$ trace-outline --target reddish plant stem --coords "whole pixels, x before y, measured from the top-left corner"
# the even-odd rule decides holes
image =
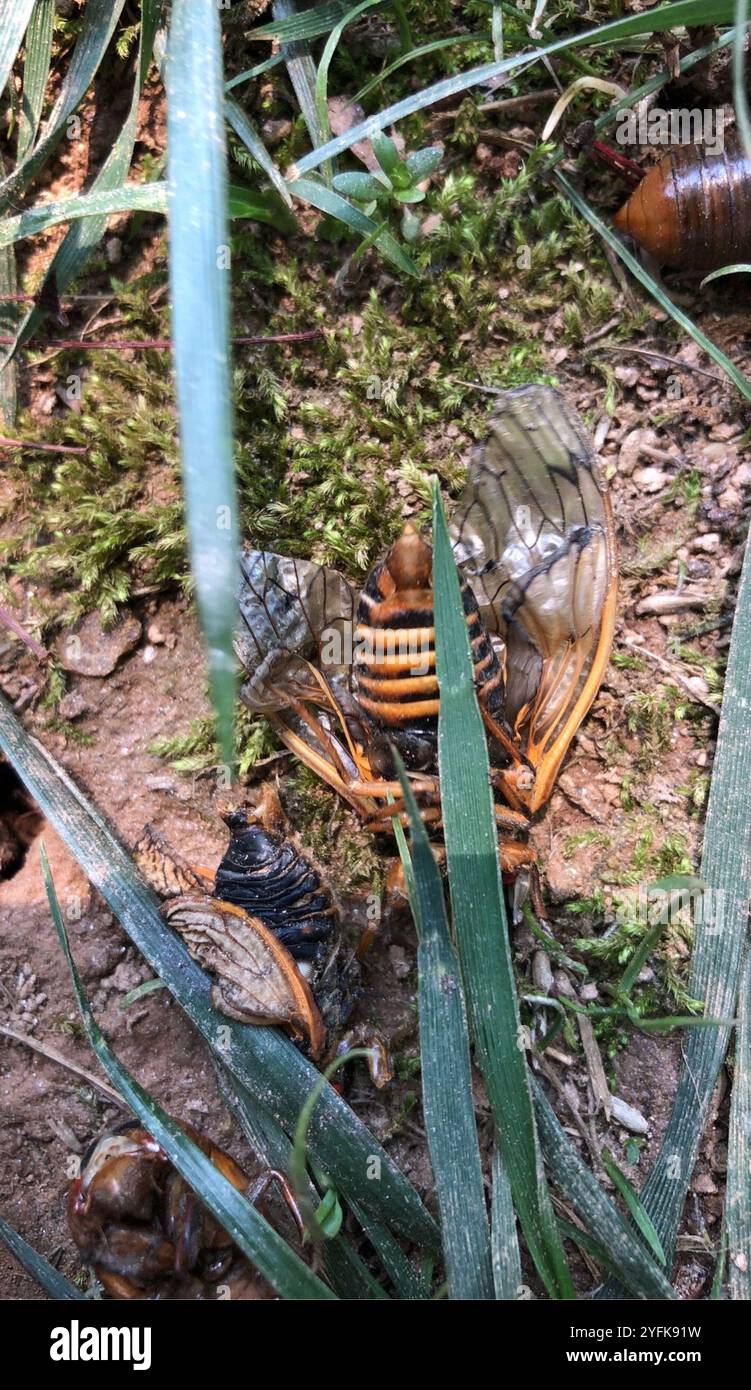
[[[79,339],[52,339],[44,340],[30,339],[23,347],[28,348],[61,350],[66,349],[78,349],[86,351],[103,350],[169,350],[172,346],[172,340],[168,338],[139,340],[117,339],[90,341]],[[232,339],[234,345],[252,345],[279,344],[307,341],[322,335],[323,329],[316,329],[284,334],[261,336],[239,336]],[[0,335],[0,345],[10,345],[16,340],[11,336]]]
[[[0,436],[0,447],[40,451],[54,453],[62,453],[78,455],[84,455],[88,453],[88,448],[84,446],[69,446],[62,444],[38,442],[28,440],[8,438]]]
[[[6,608],[0,606],[0,622],[15,634],[37,658],[41,662],[45,664],[49,661],[49,654],[21,625]]]

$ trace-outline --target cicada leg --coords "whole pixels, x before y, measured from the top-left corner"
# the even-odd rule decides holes
[[[301,1238],[304,1238],[305,1231],[303,1219],[293,1191],[287,1178],[281,1171],[273,1169],[266,1169],[249,1185],[245,1194],[253,1206],[257,1205],[268,1190],[272,1183],[276,1183],[287,1206],[294,1220]]]

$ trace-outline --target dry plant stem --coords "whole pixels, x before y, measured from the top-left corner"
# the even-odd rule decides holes
[[[61,453],[75,455],[87,455],[88,449],[84,446],[71,446],[53,443],[37,442],[0,436],[0,448],[32,450],[53,453]]]
[[[60,1066],[77,1075],[99,1091],[120,1108],[128,1109],[122,1098],[107,1082],[100,1080],[79,1065],[64,1057],[60,1052],[48,1045],[44,1045],[29,1036],[15,1031],[4,1025],[0,1025],[0,1035],[26,1046]]]
[[[24,644],[37,658],[41,662],[45,664],[49,661],[49,654],[22,626],[5,607],[0,606],[0,622],[17,636]]]
[[[716,703],[701,695],[692,685],[690,680],[681,673],[675,665],[628,637],[623,637],[621,644],[638,655],[651,661],[678,683],[691,697],[694,701],[703,705],[719,716],[720,708]]]
[[[169,350],[174,346],[171,337],[158,339],[117,339],[90,341],[83,339],[56,339],[40,340],[32,339],[23,346],[40,350],[71,350],[76,349],[88,351],[97,350]],[[253,345],[280,344],[307,341],[322,336],[324,330],[318,328],[286,334],[254,336],[238,336],[231,339],[234,345]],[[12,345],[15,340],[11,335],[0,336],[0,345]]]

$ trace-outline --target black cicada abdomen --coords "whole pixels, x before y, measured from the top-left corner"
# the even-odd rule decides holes
[[[217,898],[240,907],[263,922],[297,961],[309,961],[316,965],[322,964],[328,955],[336,914],[328,891],[324,888],[316,871],[288,838],[258,822],[251,821],[245,811],[237,810],[224,817],[232,838],[216,873],[214,894]]]

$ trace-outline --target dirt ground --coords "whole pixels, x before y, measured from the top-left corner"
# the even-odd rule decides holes
[[[745,531],[751,469],[743,449],[747,413],[733,389],[693,344],[677,339],[661,314],[650,311],[631,341],[619,342],[608,412],[602,376],[563,341],[564,303],[539,331],[546,372],[554,373],[569,401],[588,415],[612,488],[621,548],[621,591],[614,657],[592,711],[576,740],[551,802],[533,834],[555,932],[568,948],[577,937],[604,938],[614,923],[613,901],[634,886],[699,864],[703,797],[712,764],[719,685]],[[190,1121],[241,1157],[243,1146],[222,1103],[204,1047],[165,989],[147,994],[125,1009],[122,999],[151,974],[71,857],[7,773],[0,785],[6,848],[0,888],[0,1209],[6,1219],[71,1278],[82,1269],[66,1227],[64,1202],[71,1160],[119,1114],[91,1081],[28,1046],[35,1043],[96,1076],[46,903],[37,850],[44,842],[61,902],[67,905],[74,954],[100,1024],[123,1062],[172,1114]],[[130,601],[131,646],[106,676],[69,675],[60,722],[42,704],[47,673],[10,634],[0,636],[0,685],[34,731],[130,846],[149,820],[191,860],[213,867],[226,844],[213,774],[182,775],[148,750],[157,737],[181,732],[207,712],[200,635],[188,600],[170,589]],[[675,1092],[680,1058],[680,1035],[659,1038],[630,1030],[624,1038],[600,1040],[611,1089],[645,1121],[635,1150],[627,1145],[631,1131],[601,1113],[592,1072],[575,1037],[559,1038],[548,1056],[546,1075],[560,1116],[573,1136],[596,1156],[605,1141],[638,1188],[660,1143]],[[415,946],[408,923],[387,921],[367,969],[359,1016],[377,1024],[397,1053],[397,1077],[386,1092],[375,1092],[364,1070],[355,1071],[348,1098],[430,1202],[431,1188],[416,1075]],[[718,1239],[727,1120],[720,1091],[687,1208],[679,1256],[685,1297],[701,1296],[711,1265],[705,1254]],[[747,314],[738,303],[739,291],[720,286],[692,298],[693,317],[745,370],[751,370]],[[666,1011],[665,970],[684,980],[690,946],[677,930],[655,968],[655,1012]],[[0,1296],[9,1300],[42,1298],[30,1279],[0,1250]],[[11,576],[6,596],[20,622],[28,622],[45,598],[44,586],[23,584]],[[521,930],[514,940],[522,992],[539,992],[534,943]],[[17,527],[24,492],[10,474],[1,479],[5,538]],[[349,330],[359,311],[332,294],[325,307],[334,332]],[[297,795],[291,763],[284,757],[261,771],[278,777],[291,812]],[[44,435],[39,368],[21,377],[28,404]],[[361,919],[364,886],[344,886],[345,922],[352,933]],[[335,809],[328,858],[336,873],[338,841],[352,830],[347,813]],[[117,270],[127,280],[150,266],[142,241]],[[28,277],[49,254],[35,246],[23,269]],[[603,999],[595,959],[587,1000]],[[60,189],[77,185],[77,171],[57,169]],[[491,1134],[487,1107],[477,1094],[484,1140]],[[468,458],[469,439],[451,440],[457,460]],[[623,287],[615,288],[615,316],[626,312]],[[583,1288],[593,1282],[582,1267]]]

